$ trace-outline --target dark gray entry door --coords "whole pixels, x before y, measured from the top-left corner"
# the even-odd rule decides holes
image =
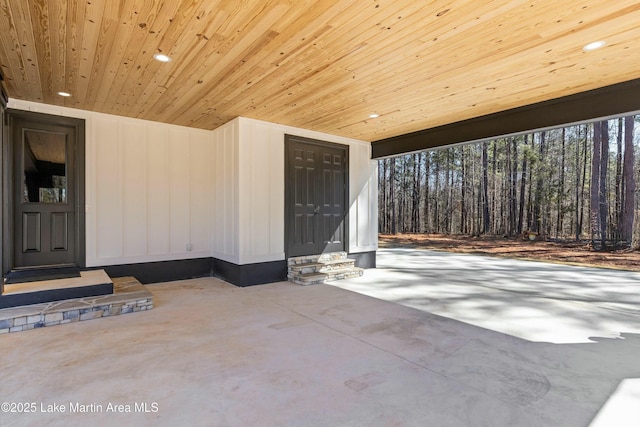
[[[79,201],[78,169],[76,163],[79,154],[78,127],[29,118],[18,114],[11,120],[11,133],[13,153],[13,268],[25,268],[67,265],[78,265]]]
[[[285,191],[285,233],[287,257],[319,254],[325,252],[346,251],[346,234],[347,230],[346,219],[348,195],[347,191],[348,177],[348,147],[305,138],[286,135],[285,140],[286,162]]]

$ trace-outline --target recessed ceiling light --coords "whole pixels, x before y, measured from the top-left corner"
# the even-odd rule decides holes
[[[375,113],[373,113],[369,115],[369,118],[378,118],[379,116],[379,114]]]
[[[606,42],[604,41],[595,41],[584,46],[583,49],[585,51],[590,51],[595,50],[601,48],[606,45]]]
[[[57,95],[64,97],[71,97],[71,94],[67,92],[61,91],[57,93],[59,94]]]
[[[161,62],[170,62],[172,58],[167,55],[159,53],[153,55],[153,57],[157,60]]]

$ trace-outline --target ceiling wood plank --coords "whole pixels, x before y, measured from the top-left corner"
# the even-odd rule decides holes
[[[82,0],[67,0],[66,17],[66,45],[64,75],[61,76],[64,82],[61,88],[61,90],[74,94],[71,100],[65,100],[67,106],[79,106],[79,102],[78,93],[74,92],[78,84],[82,53],[83,39],[83,32],[86,22],[85,18],[86,10],[86,2]]]
[[[105,110],[119,111],[128,92],[135,88],[127,84],[132,77],[141,74],[137,71],[147,65],[154,52],[150,48],[147,52],[148,37],[153,36],[147,28],[152,24],[159,11],[160,5],[156,2],[145,2],[141,7],[132,10],[132,15],[121,17],[121,23],[123,19],[131,20],[125,24],[121,24],[129,26],[128,39],[123,39],[124,43],[120,60],[117,70],[114,75],[109,95],[105,101],[104,106]]]
[[[100,35],[100,28],[106,0],[94,0],[87,4],[83,18],[84,24],[82,27],[82,40],[78,75],[77,86],[72,88],[74,97],[77,102],[76,106],[79,108],[86,108],[91,110],[98,111],[92,102],[95,83],[91,83],[101,74],[101,70],[95,67],[97,57],[101,57],[104,54],[98,49],[102,47],[98,42]],[[83,106],[91,106],[90,109]]]
[[[128,106],[138,103],[143,105],[148,91],[154,91],[159,85],[159,75],[163,69],[162,64],[152,59],[155,53],[169,53],[167,49],[163,50],[162,46],[169,44],[163,41],[166,32],[162,29],[167,22],[172,22],[179,8],[179,2],[156,2],[153,7],[157,12],[148,14],[145,19],[141,18],[138,26],[145,35],[140,45],[132,47],[138,50],[137,57],[131,74],[127,76],[127,81],[135,80],[137,85],[123,84],[116,98],[118,102],[113,104],[113,111],[118,114],[127,115]],[[139,111],[138,116],[144,115],[143,111]],[[167,73],[170,70],[164,69]]]
[[[50,55],[51,72],[52,76],[50,84],[52,96],[45,102],[52,103],[64,104],[65,98],[54,95],[61,91],[68,91],[66,84],[66,74],[67,36],[67,0],[61,0],[49,3],[49,25]]]
[[[4,11],[3,17],[7,19],[3,24],[0,34],[8,36],[11,40],[3,43],[7,48],[7,53],[12,52],[7,60],[15,62],[11,68],[12,74],[7,75],[9,95],[11,96],[15,86],[20,95],[43,103],[43,89],[40,74],[47,74],[46,64],[40,69],[38,62],[38,55],[36,49],[35,31],[31,19],[28,5],[19,0],[7,0],[8,10]],[[28,81],[29,85],[19,84],[23,81]]]
[[[39,42],[34,44],[35,52],[35,58],[31,65],[37,67],[39,72],[40,84],[42,88],[42,102],[49,103],[53,103],[53,81],[54,77],[53,70],[53,61],[51,55],[52,46],[49,28],[51,21],[47,3],[43,1],[32,1],[26,2],[28,14],[33,30],[33,39]]]
[[[541,130],[614,116],[632,112],[636,113],[640,111],[640,79],[634,80],[542,102],[449,124],[372,142],[372,158],[379,158],[444,146],[504,137],[534,130]]]
[[[58,0],[1,0],[0,5],[0,62],[10,97],[213,130],[238,115],[366,140],[379,140],[640,78],[639,32],[640,4],[637,0],[548,1],[542,0],[437,0],[423,3],[412,0]],[[608,42],[604,49],[585,53],[581,46],[600,38]],[[166,65],[151,59],[159,51],[170,55],[174,59]],[[56,96],[61,89],[73,94],[69,99]],[[374,120],[367,118],[372,111],[381,115]]]

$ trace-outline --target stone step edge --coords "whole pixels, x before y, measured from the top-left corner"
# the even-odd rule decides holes
[[[34,307],[38,311],[28,314],[20,314],[10,315],[0,320],[0,334],[20,332],[28,330],[94,319],[150,310],[154,308],[154,296],[146,290],[146,294],[128,297],[115,301],[98,301],[92,305],[82,304],[82,298],[56,302],[64,305],[62,307],[44,308],[48,303],[36,304],[31,306],[17,307],[22,308]],[[18,308],[14,307],[2,310],[14,311]],[[118,279],[113,279],[114,284]],[[123,283],[127,280],[120,279]],[[101,296],[106,298],[111,296]],[[74,305],[77,301],[79,305]],[[138,281],[134,279],[139,286]]]
[[[326,253],[315,255],[309,255],[305,256],[293,257],[288,258],[287,263],[289,265],[295,265],[308,262],[321,262],[328,261],[336,259],[340,259],[342,260],[347,259],[347,252],[341,251],[339,252],[334,252]],[[295,262],[299,260],[301,262]]]
[[[145,298],[147,299],[136,300],[100,305],[84,308],[75,308],[68,310],[61,310],[56,312],[39,314],[6,319],[0,322],[0,334],[7,333],[18,332],[45,327],[53,326],[105,317],[109,317],[142,311],[151,310],[153,307],[153,298]]]
[[[350,259],[343,259],[341,260],[334,260],[323,262],[315,263],[297,264],[288,266],[289,270],[298,271],[307,268],[314,268],[321,267],[319,268],[328,267],[333,267],[342,264],[347,265],[354,266],[356,260]]]
[[[357,267],[351,266],[345,266],[337,268],[324,268],[315,270],[288,271],[287,277],[298,277],[306,275],[319,274],[331,275],[332,274],[338,274],[355,269]]]
[[[356,267],[353,268],[334,270],[329,273],[307,273],[299,275],[295,275],[289,278],[292,282],[299,284],[314,284],[343,279],[336,276],[344,275],[344,278],[349,278],[358,277],[363,275],[364,269]]]
[[[326,284],[330,282],[344,280],[359,277],[363,274],[356,272],[354,273],[350,273],[343,276],[339,278],[328,279],[318,278],[314,280],[305,280],[291,279],[290,281],[296,284],[305,286],[309,285],[322,284]]]
[[[350,267],[348,268],[344,268],[332,270],[325,272],[312,272],[308,273],[298,274],[295,276],[301,277],[326,276],[337,275],[342,273],[351,272],[360,272],[365,270],[358,267]]]

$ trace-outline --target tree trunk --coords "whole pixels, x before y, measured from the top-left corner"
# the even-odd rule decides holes
[[[477,226],[477,220],[479,211],[477,210],[476,195],[476,173],[477,169],[476,168],[477,164],[476,159],[477,144],[470,147],[469,151],[470,155],[471,168],[470,185],[471,192],[470,203],[470,214],[471,219],[470,228],[470,232],[476,237],[479,233],[479,229]]]
[[[566,146],[565,142],[566,134],[566,130],[564,127],[562,130],[561,153],[561,161],[560,174],[558,186],[557,203],[556,234],[556,239],[563,234],[564,205],[565,189],[564,191],[565,171],[565,152]]]
[[[405,197],[407,189],[407,166],[406,157],[399,157],[398,160],[400,165],[400,169],[399,186],[397,194],[398,212],[398,219],[399,223],[398,230],[402,233],[406,233],[406,220],[407,216],[406,211],[406,206],[407,198]]]
[[[580,169],[580,148],[579,144],[580,140],[580,128],[577,128],[578,135],[575,141],[575,172],[576,176],[575,185],[575,210],[574,214],[575,230],[575,242],[579,241],[581,233],[579,222],[580,212],[579,213],[580,199],[580,177],[579,173]]]
[[[425,176],[425,180],[424,213],[424,228],[426,233],[431,233],[430,216],[430,178],[430,163],[431,152],[425,152],[424,166]]]
[[[390,226],[390,231],[394,236],[397,232],[397,221],[395,207],[395,175],[396,161],[395,157],[390,159],[389,187],[390,189],[389,194]]]
[[[630,245],[632,244],[634,220],[635,201],[636,185],[634,168],[635,162],[633,138],[634,130],[634,116],[625,116],[624,133],[624,157],[623,170],[622,174],[624,178],[624,195],[623,193],[624,202],[622,220],[622,229],[621,238]]]
[[[599,207],[600,205],[600,229],[601,245],[604,250],[607,246],[608,205],[607,179],[609,154],[609,136],[608,121],[601,121],[601,147],[600,170]]]
[[[618,118],[618,131],[616,140],[617,144],[616,161],[615,190],[615,203],[614,208],[615,216],[614,241],[614,248],[616,248],[621,238],[622,230],[622,217],[623,195],[622,169],[623,131],[624,123],[623,118]]]
[[[449,235],[450,231],[450,210],[451,212],[450,203],[450,193],[451,185],[450,187],[451,165],[450,157],[452,148],[446,149],[446,166],[444,192],[444,201],[445,201],[443,210],[444,214],[444,233]]]
[[[380,233],[386,233],[385,223],[386,207],[386,159],[378,162],[378,181],[379,195],[378,200],[379,220],[378,229]]]
[[[516,233],[516,218],[518,214],[517,207],[517,183],[518,163],[518,159],[517,142],[515,137],[512,137],[510,141],[512,145],[512,169],[510,179],[510,221],[511,219],[510,228],[510,234],[511,236]]]
[[[466,222],[466,206],[465,204],[467,180],[466,169],[466,152],[464,144],[461,148],[461,199],[460,222],[460,232],[464,234],[468,234],[468,230]]]
[[[584,129],[583,150],[582,160],[583,158],[582,167],[581,192],[580,201],[580,214],[578,226],[578,235],[581,236],[584,226],[584,222],[585,202],[586,198],[585,196],[587,164],[588,154],[588,139],[589,125],[585,125]]]
[[[420,153],[413,154],[413,165],[414,169],[413,180],[412,207],[411,231],[415,233],[415,232],[419,232],[420,216],[420,208],[419,210],[420,202],[421,187],[420,160]]]
[[[599,211],[599,204],[600,200],[599,196],[600,188],[600,183],[601,139],[602,135],[601,128],[601,122],[597,122],[593,124],[594,129],[593,142],[593,148],[591,170],[590,215],[590,225],[592,245],[594,249],[599,249],[598,241],[601,230],[600,222],[601,218]]]
[[[440,208],[439,200],[440,196],[440,174],[439,153],[434,152],[434,172],[435,176],[434,197],[434,213],[433,217],[434,229],[438,234],[441,230],[439,217],[440,217],[439,207]]]
[[[488,185],[488,143],[483,141],[482,150],[482,157],[483,189],[483,233],[488,233],[490,225],[489,210]]]
[[[523,149],[522,172],[520,187],[520,196],[519,207],[518,222],[518,226],[517,230],[518,234],[522,234],[523,230],[523,220],[525,204],[525,200],[527,169],[527,153]],[[524,135],[524,145],[527,146],[528,144],[528,135]]]
[[[544,171],[546,136],[546,132],[542,131],[540,135],[539,157],[537,171],[537,177],[533,215],[534,231],[541,234],[545,233],[542,227],[542,212],[544,181]]]
[[[508,235],[512,235],[513,231],[512,225],[514,221],[513,212],[511,208],[511,201],[513,198],[511,182],[512,174],[512,159],[511,144],[509,139],[505,139],[506,151],[505,149],[506,155],[503,177],[503,204],[506,204],[505,209],[505,219],[504,234]]]

